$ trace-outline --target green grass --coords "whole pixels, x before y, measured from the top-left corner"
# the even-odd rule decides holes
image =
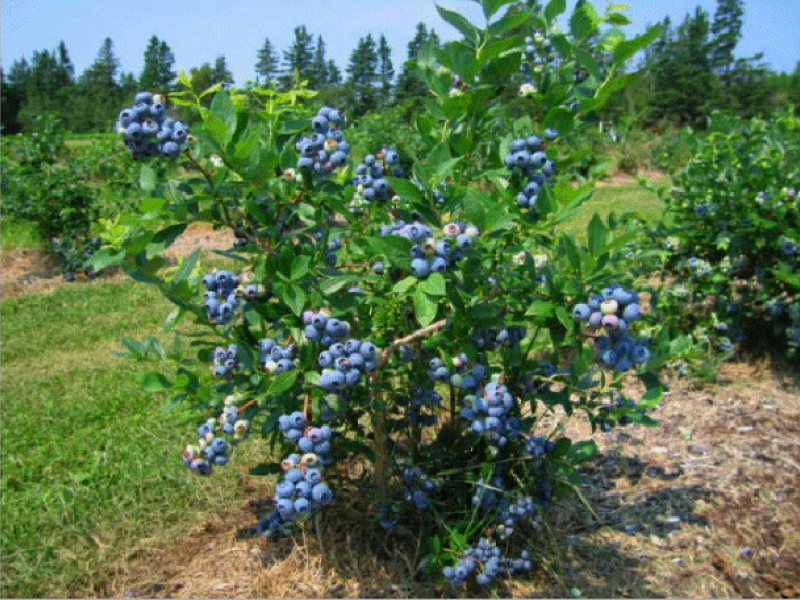
[[[155,290],[132,282],[97,282],[64,286],[50,294],[32,294],[2,301],[2,311],[2,490],[0,531],[2,543],[2,597],[69,597],[106,594],[104,585],[117,564],[146,540],[148,544],[180,536],[210,513],[224,512],[240,495],[236,456],[231,465],[207,479],[192,475],[180,460],[182,446],[191,439],[200,416],[182,408],[165,411],[166,398],[145,393],[136,383],[136,375],[154,366],[114,357],[120,336],[159,335],[160,326],[171,307]]]
[[[26,248],[37,247],[41,245],[35,224],[29,222],[19,221],[5,217],[0,221],[0,236],[2,239],[2,251],[19,248]]]
[[[590,199],[580,207],[578,214],[560,227],[563,231],[574,234],[580,239],[586,239],[587,226],[595,213],[604,218],[614,211],[618,216],[625,212],[636,212],[648,222],[653,223],[662,216],[665,206],[658,196],[636,182],[626,182],[608,186],[596,187]],[[668,178],[662,178],[652,181],[656,187],[668,185]]]

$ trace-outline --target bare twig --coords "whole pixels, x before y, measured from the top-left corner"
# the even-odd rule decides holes
[[[386,348],[382,351],[377,362],[377,367],[382,366],[388,359],[391,353],[404,345],[426,336],[445,327],[448,323],[448,319],[443,319],[425,327],[420,329],[412,333],[405,337],[398,339],[393,342]]]

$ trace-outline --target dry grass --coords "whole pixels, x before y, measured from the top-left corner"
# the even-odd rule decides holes
[[[583,469],[581,491],[594,513],[576,498],[555,508],[542,541],[545,559],[530,579],[506,583],[495,592],[501,597],[568,597],[575,587],[586,597],[794,597],[800,594],[797,578],[800,567],[800,392],[798,376],[761,366],[739,364],[723,367],[718,385],[697,392],[684,381],[672,381],[672,390],[654,416],[662,423],[656,430],[636,427],[597,436],[601,452],[598,459]],[[109,588],[109,595],[183,598],[196,597],[415,597],[452,596],[456,591],[415,579],[417,542],[410,531],[388,540],[365,516],[368,506],[355,497],[325,512],[318,524],[310,523],[291,539],[269,541],[253,533],[257,513],[266,506],[272,485],[246,478],[247,501],[235,511],[212,521],[169,547],[144,552],[128,561]],[[460,597],[480,591],[458,590]]]

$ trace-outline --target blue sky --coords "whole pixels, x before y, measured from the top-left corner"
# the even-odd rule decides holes
[[[304,24],[313,36],[321,35],[327,46],[326,53],[343,71],[359,38],[371,32],[376,38],[384,33],[391,48],[395,68],[398,72],[407,52],[406,47],[420,21],[435,29],[444,40],[457,38],[456,31],[439,18],[433,0],[132,0],[1,0],[0,7],[2,18],[1,56],[3,69],[7,69],[15,59],[31,56],[35,50],[54,49],[60,40],[64,40],[78,75],[94,61],[105,36],[112,39],[123,70],[139,75],[143,62],[142,58],[148,39],[154,34],[169,44],[176,57],[176,69],[191,69],[224,54],[238,84],[253,78],[257,52],[267,36],[278,51],[286,50],[293,39],[295,26]],[[774,70],[792,72],[800,59],[800,0],[746,0],[743,34],[736,53],[743,58],[763,51],[765,60]],[[630,35],[641,32],[648,24],[659,22],[667,15],[678,23],[699,4],[713,16],[717,0],[628,0],[627,14],[634,23],[624,29]],[[462,12],[475,21],[482,21],[479,6],[471,0],[439,0],[439,4]],[[607,1],[594,0],[595,6],[602,11]]]

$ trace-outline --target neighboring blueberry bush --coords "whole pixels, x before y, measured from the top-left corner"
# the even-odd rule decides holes
[[[660,298],[660,307],[675,329],[691,328],[698,336],[709,336],[719,350],[730,351],[736,348],[795,354],[798,348],[797,329],[800,324],[800,311],[790,309],[797,306],[800,292],[800,254],[797,249],[800,238],[800,119],[788,113],[776,114],[771,118],[746,120],[714,113],[706,136],[696,144],[694,155],[683,169],[674,175],[673,188],[660,191],[667,205],[667,224],[662,229],[664,278],[678,278],[683,286],[680,294],[674,294],[671,282]]]

